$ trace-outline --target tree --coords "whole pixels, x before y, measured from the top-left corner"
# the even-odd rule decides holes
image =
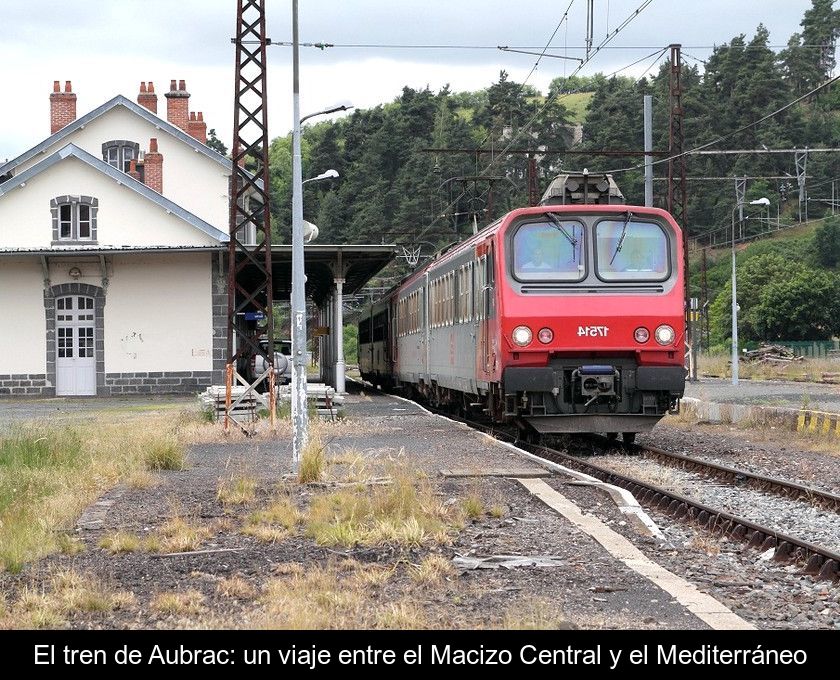
[[[810,68],[806,73],[806,82],[810,90],[825,81],[836,65],[835,56],[836,41],[840,33],[840,10],[833,10],[833,0],[812,0],[812,7],[805,12],[801,24],[803,29],[802,36]]]
[[[840,299],[836,294],[839,278],[833,273],[811,269],[796,258],[771,252],[751,258],[739,265],[737,276],[739,313],[738,336],[744,340],[819,340],[828,338],[840,329]],[[721,344],[731,335],[731,282],[729,280],[711,306],[712,344]]]
[[[755,318],[756,330],[760,338],[768,340],[827,340],[840,331],[840,300],[837,295],[838,277],[830,272],[803,269],[787,280],[773,281],[760,292],[760,300]]]
[[[208,131],[206,145],[224,156],[226,156],[228,152],[227,148],[221,140],[217,137],[216,130],[213,128]]]
[[[840,217],[831,217],[824,220],[823,224],[816,229],[812,246],[812,255],[815,262],[818,266],[837,268],[840,264]]]

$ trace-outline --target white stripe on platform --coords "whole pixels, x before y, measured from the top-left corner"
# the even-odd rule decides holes
[[[667,592],[693,614],[716,630],[754,630],[754,626],[737,615],[713,597],[699,591],[695,585],[671,572],[648,558],[626,538],[616,532],[592,515],[584,515],[576,505],[541,479],[519,478],[519,482],[531,493],[592,537],[612,555],[631,569]]]

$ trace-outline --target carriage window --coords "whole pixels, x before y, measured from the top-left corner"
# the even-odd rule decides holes
[[[576,221],[558,219],[523,224],[516,232],[513,239],[514,265],[514,276],[521,281],[547,280],[554,281],[577,281],[583,278],[585,267],[583,255],[584,249],[584,234],[583,225]]]
[[[604,281],[618,281],[637,280],[660,281],[666,279],[670,272],[668,237],[662,227],[656,223],[635,221],[631,219],[619,219],[617,220],[603,220],[595,226],[597,258],[596,256],[597,276]]]

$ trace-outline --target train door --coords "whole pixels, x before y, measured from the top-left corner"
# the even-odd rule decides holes
[[[421,331],[424,348],[424,379],[428,385],[430,378],[430,358],[431,352],[430,343],[429,293],[429,272],[425,272],[425,280],[422,288],[421,299],[422,308],[420,317],[423,323]]]
[[[396,375],[398,363],[398,323],[396,311],[396,297],[389,302],[387,309],[389,333],[386,340],[388,348],[388,371],[391,376]]]
[[[482,371],[488,378],[495,368],[496,358],[496,353],[494,327],[492,320],[495,316],[494,271],[493,264],[494,258],[492,241],[490,242],[486,250],[479,260],[479,279],[481,283],[480,296],[480,322],[481,326],[479,334],[482,340],[480,350],[481,354],[480,359]]]

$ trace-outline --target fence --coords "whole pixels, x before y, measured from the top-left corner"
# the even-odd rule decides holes
[[[774,344],[781,345],[790,348],[796,356],[802,356],[812,358],[825,358],[837,355],[840,350],[840,340],[833,340],[829,341],[774,341]]]

